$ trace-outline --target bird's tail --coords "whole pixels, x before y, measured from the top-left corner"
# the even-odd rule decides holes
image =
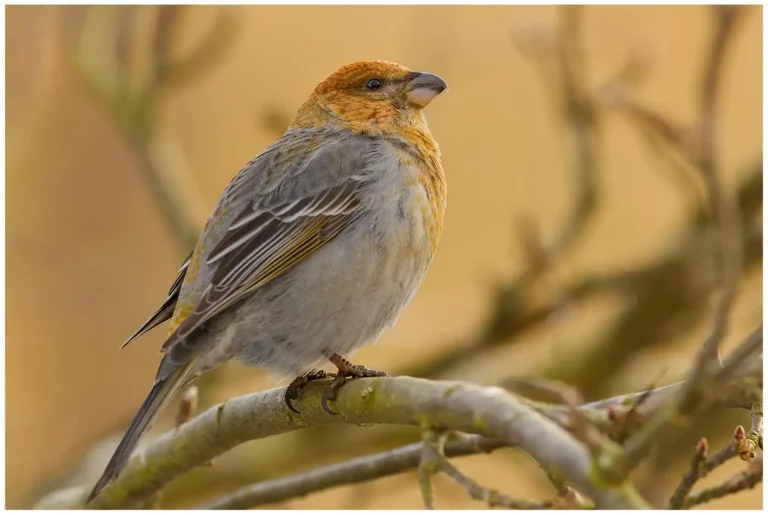
[[[156,380],[155,384],[131,423],[129,428],[119,444],[102,475],[95,485],[88,498],[88,502],[94,499],[106,485],[118,477],[129,461],[136,447],[149,430],[159,415],[178,391],[185,384],[191,373],[194,362],[177,369],[165,378]]]

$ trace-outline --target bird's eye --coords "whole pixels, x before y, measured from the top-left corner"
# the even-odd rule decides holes
[[[381,80],[375,78],[370,80],[369,80],[366,87],[370,90],[375,90],[379,89],[382,85],[382,84]]]

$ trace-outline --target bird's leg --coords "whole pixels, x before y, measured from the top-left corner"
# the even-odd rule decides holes
[[[284,399],[285,403],[291,411],[299,414],[301,413],[292,406],[292,401],[298,399],[301,389],[311,381],[323,379],[330,377],[334,377],[334,374],[329,374],[322,370],[311,370],[295,378],[286,389]]]
[[[332,415],[338,415],[338,413],[330,409],[328,405],[328,401],[336,401],[338,390],[346,383],[347,379],[352,379],[368,377],[384,377],[389,375],[387,373],[370,369],[360,365],[354,365],[336,353],[329,357],[329,361],[336,366],[338,370],[333,381],[323,393],[322,404],[325,410]]]

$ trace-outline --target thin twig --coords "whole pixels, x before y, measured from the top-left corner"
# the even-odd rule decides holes
[[[721,269],[722,293],[715,313],[712,331],[702,348],[698,357],[696,370],[704,370],[712,360],[718,360],[718,351],[719,345],[726,331],[729,311],[736,295],[741,264],[741,238],[737,212],[722,184],[720,176],[717,134],[717,104],[722,76],[723,58],[732,39],[733,30],[741,8],[737,6],[713,6],[715,14],[714,18],[716,27],[710,46],[710,51],[703,76],[699,126],[700,130],[700,147],[698,165],[706,186],[710,205],[717,221],[720,235]]]
[[[669,405],[658,410],[655,418],[650,420],[643,428],[642,432],[630,438],[626,445],[626,459],[619,464],[619,469],[614,469],[607,472],[615,479],[624,477],[649,453],[651,448],[657,444],[660,437],[669,438],[687,426],[680,423],[680,419],[691,415],[694,410],[713,406],[721,392],[717,391],[724,383],[727,378],[732,377],[734,372],[747,362],[748,358],[752,355],[762,342],[762,334],[759,330],[751,335],[729,356],[724,365],[714,371],[702,372],[702,376],[694,376],[681,383],[680,387],[671,400]],[[690,386],[693,381],[707,385],[709,389],[706,398],[701,396],[694,398],[690,397],[692,391]],[[762,359],[756,361],[762,369]]]
[[[707,457],[708,449],[708,443],[706,438],[701,438],[697,445],[694,453],[692,457],[689,469],[684,475],[680,483],[673,494],[669,502],[669,509],[683,509],[688,495],[695,484],[702,475],[702,467]]]
[[[583,8],[575,5],[561,7],[558,46],[563,86],[562,94],[567,122],[575,155],[573,162],[573,172],[576,178],[576,202],[563,227],[547,251],[547,258],[560,257],[578,241],[593,217],[597,203],[598,191],[596,178],[598,173],[597,145],[598,133],[596,114],[592,99],[587,95],[585,85],[586,79],[585,60],[582,49],[581,24]]]
[[[761,325],[751,333],[748,337],[728,358],[717,373],[717,378],[721,379],[729,377],[734,375],[734,370],[739,367],[748,359],[762,349],[763,341],[763,324],[759,324]]]
[[[749,467],[744,471],[728,479],[719,485],[706,489],[692,493],[688,498],[686,504],[686,508],[688,508],[749,489],[753,488],[761,482],[763,478],[763,464],[762,460],[758,460],[751,463]]]
[[[594,507],[594,504],[589,500],[585,498],[578,492],[568,485],[558,477],[550,472],[545,471],[548,478],[554,487],[558,495],[556,499],[552,501],[551,509],[589,509]]]
[[[490,507],[503,507],[509,509],[520,509],[524,510],[547,509],[552,506],[552,502],[536,503],[513,499],[493,489],[483,487],[473,480],[463,474],[449,462],[444,453],[441,436],[430,430],[425,436],[423,444],[424,453],[422,461],[428,463],[428,474],[433,474],[438,471],[442,471],[465,489],[472,498],[484,502]],[[429,509],[433,509],[431,502],[427,503],[427,498],[425,495],[425,503]],[[431,488],[429,491],[431,496]]]
[[[737,456],[737,453],[732,442],[731,442],[713,456],[709,457],[703,464],[701,468],[701,473],[699,479],[706,477],[711,471],[719,467],[729,460]]]
[[[671,498],[669,504],[669,509],[684,509],[689,507],[689,493],[698,480],[702,479],[715,469],[719,467],[729,460],[740,454],[748,453],[751,448],[743,427],[739,425],[735,428],[732,440],[722,449],[712,457],[707,457],[708,448],[706,439],[702,438],[696,448],[689,471],[683,477],[680,484]]]
[[[400,448],[360,457],[273,480],[265,481],[244,487],[203,507],[205,509],[248,509],[262,505],[275,503],[340,486],[361,483],[401,473],[418,467],[421,459],[423,444],[415,443]],[[500,441],[475,435],[454,435],[445,445],[445,455],[453,457],[490,452],[506,445]]]
[[[583,400],[580,393],[576,388],[561,381],[553,380],[543,377],[514,377],[504,381],[501,386],[508,390],[529,398],[544,398],[549,402],[561,404],[583,404]]]
[[[172,40],[179,27],[184,9],[177,6],[163,6],[155,9],[155,27],[148,44],[141,40],[143,33],[135,28],[136,7],[121,7],[115,20],[104,7],[88,7],[80,39],[77,57],[80,71],[86,81],[102,99],[114,118],[126,143],[135,154],[138,167],[144,175],[184,255],[194,246],[199,231],[196,207],[199,203],[188,185],[189,180],[178,161],[170,163],[166,142],[157,143],[158,106],[162,92],[169,86],[190,82],[216,62],[230,44],[234,31],[234,18],[226,11],[221,10],[210,32],[185,60],[174,59]],[[144,75],[136,64],[136,52],[146,49],[147,55],[141,57],[148,61],[148,69]],[[105,44],[103,33],[117,32],[116,42]],[[119,30],[109,30],[115,24]]]
[[[678,394],[685,383],[679,382],[650,390],[621,395],[583,404],[578,407],[579,412],[591,422],[607,431],[607,424],[613,424],[612,415],[623,416],[620,410],[634,410],[635,423],[641,422]],[[727,376],[717,377],[717,389],[710,408],[717,409],[738,408],[749,409],[762,398],[756,383],[762,380],[762,358],[753,360],[736,360],[730,355],[725,365],[733,364],[732,373]],[[572,424],[571,408],[567,406],[540,402],[522,399],[531,407],[564,427],[570,428]],[[752,336],[742,345],[753,345]]]
[[[432,478],[439,469],[439,463],[435,460],[436,453],[432,450],[437,443],[438,436],[435,431],[429,428],[423,428],[423,440],[420,446],[420,457],[418,465],[418,484],[426,510],[434,510],[434,490],[432,482]]]

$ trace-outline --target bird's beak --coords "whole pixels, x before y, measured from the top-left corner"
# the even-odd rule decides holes
[[[414,72],[409,76],[412,77],[408,84],[406,96],[410,103],[422,108],[428,104],[438,95],[445,90],[447,90],[447,84],[439,77],[429,73]]]

